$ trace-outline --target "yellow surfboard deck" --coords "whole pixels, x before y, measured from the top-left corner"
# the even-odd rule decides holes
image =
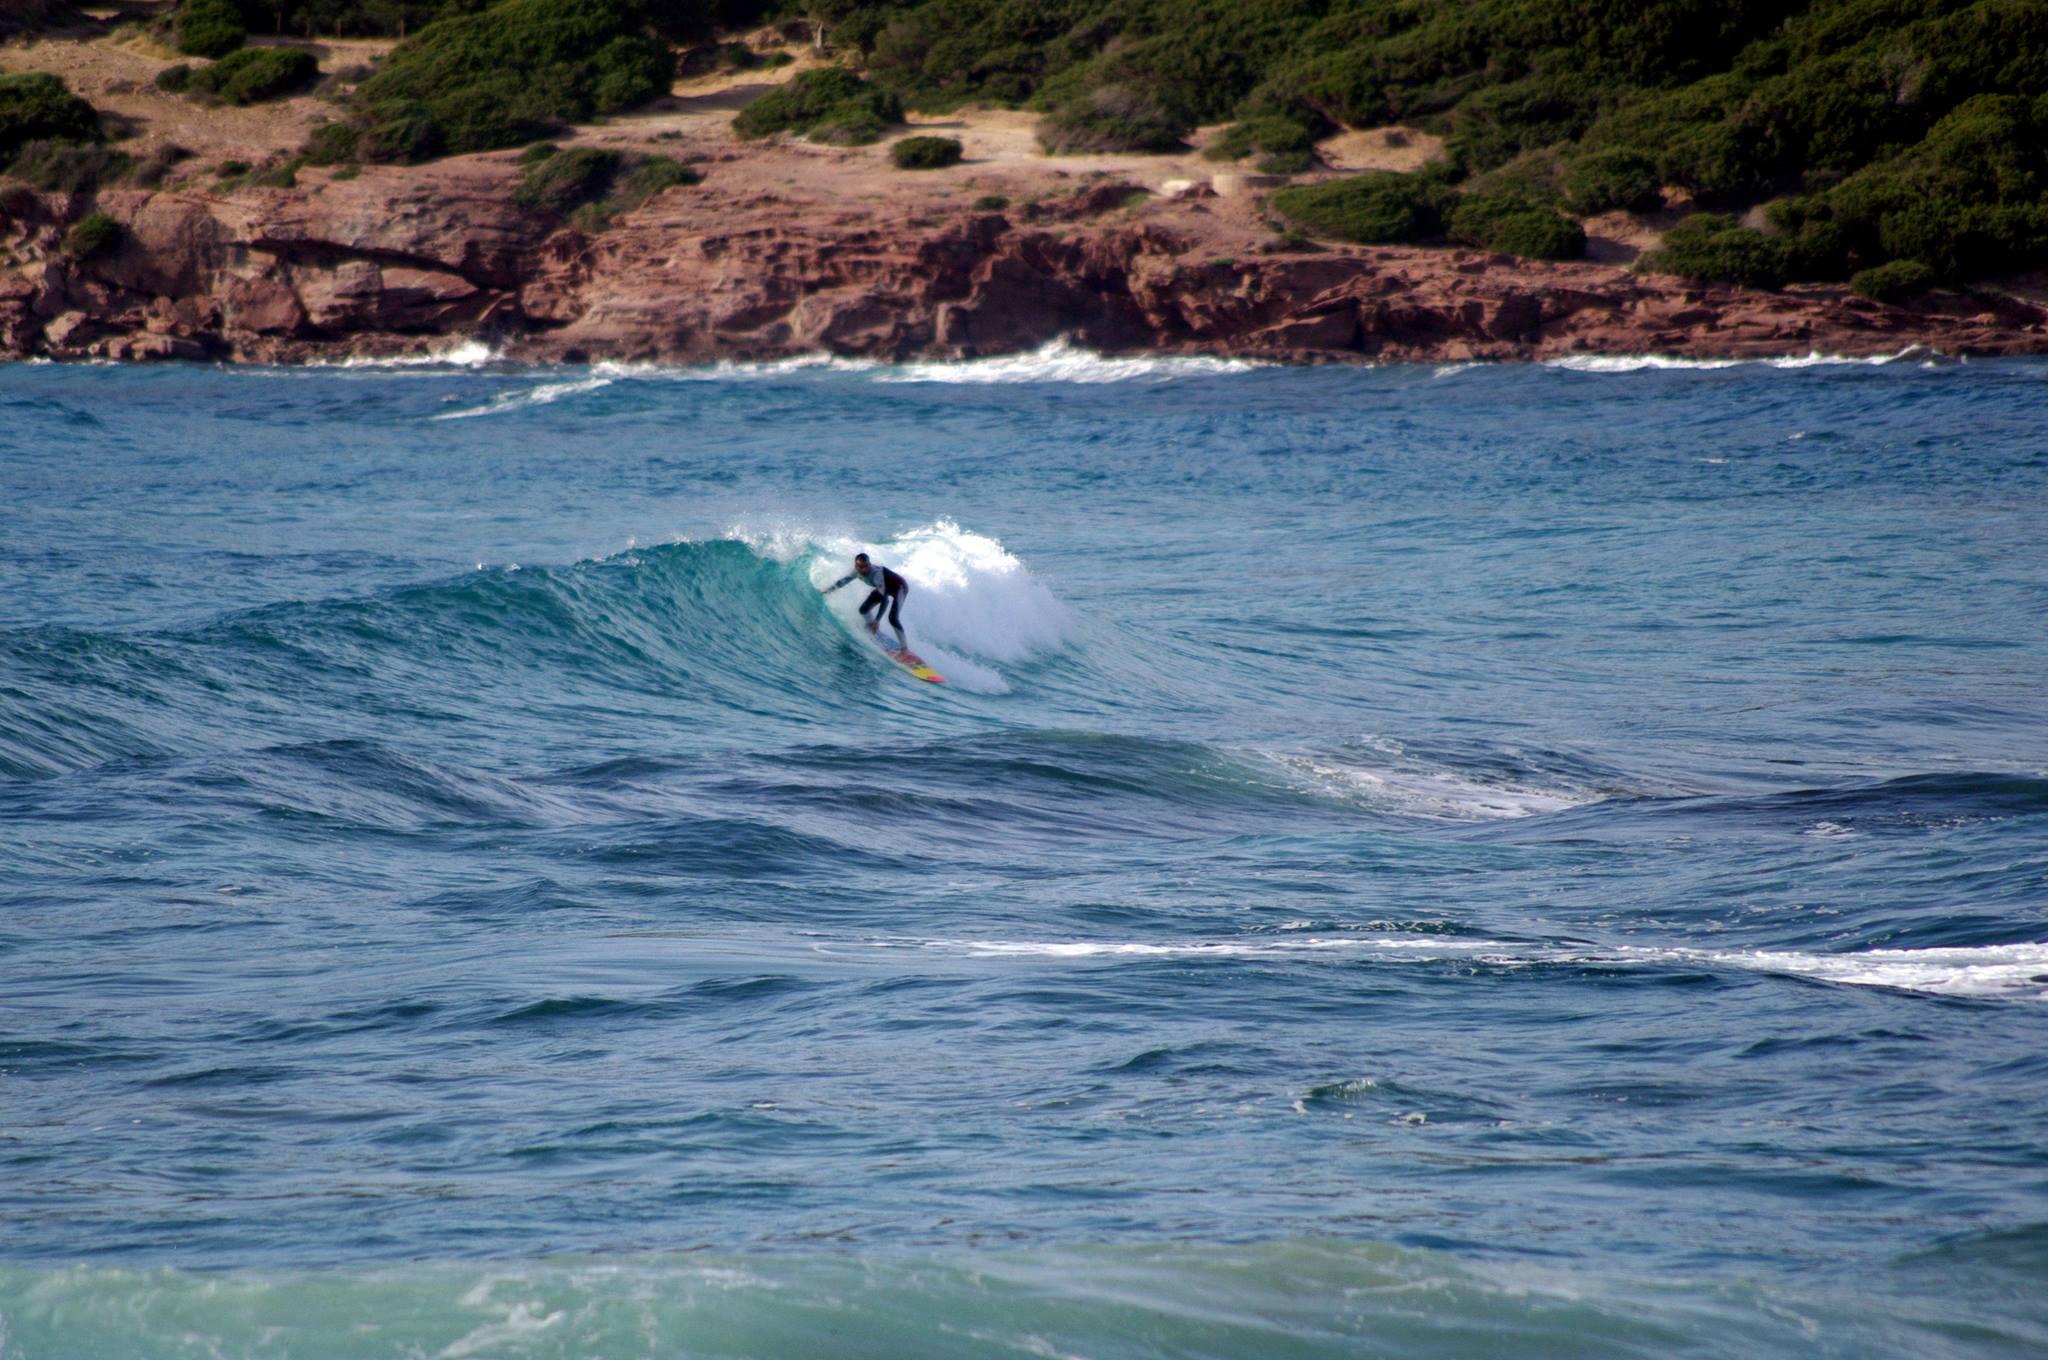
[[[944,683],[943,677],[919,656],[912,652],[894,646],[886,642],[880,642],[882,650],[917,679],[933,683]]]

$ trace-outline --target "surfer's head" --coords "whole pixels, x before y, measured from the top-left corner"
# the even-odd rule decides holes
[[[856,554],[853,560],[856,570],[866,571],[870,565],[870,558],[865,552]]]

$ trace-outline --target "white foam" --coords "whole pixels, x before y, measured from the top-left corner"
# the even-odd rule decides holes
[[[2048,1001],[2048,942],[1974,947],[1872,950],[1835,954],[1762,951],[1710,955],[1714,961],[1740,967],[1850,985],[1881,987],[1950,996]]]
[[[1522,782],[1487,783],[1419,760],[1390,738],[1366,738],[1361,745],[1377,755],[1354,752],[1343,762],[1326,755],[1302,753],[1272,753],[1269,757],[1298,777],[1304,777],[1321,793],[1353,798],[1379,809],[1448,821],[1477,821],[1520,818],[1554,812],[1596,800],[1604,795],[1588,790],[1534,787]]]
[[[813,585],[823,588],[847,572],[854,553],[862,551],[909,579],[912,588],[903,608],[904,625],[913,648],[953,684],[981,692],[1006,692],[1006,677],[986,662],[1017,663],[1063,648],[1071,633],[1071,615],[1050,589],[996,539],[964,529],[943,518],[880,543],[845,537],[816,542],[821,552],[809,568]],[[851,589],[834,596],[834,608],[855,628],[861,593]],[[786,527],[769,535],[765,549],[787,546],[792,536]]]
[[[308,367],[336,367],[344,369],[402,369],[428,367],[446,367],[468,369],[480,368],[499,361],[500,353],[491,346],[479,340],[464,340],[454,344],[419,354],[381,357],[355,356],[333,363],[318,360],[309,362]]]
[[[821,352],[813,352],[775,360],[755,361],[720,360],[709,364],[683,366],[644,362],[603,361],[593,365],[592,372],[603,377],[687,382],[770,379],[808,371],[861,374],[886,366],[879,360],[843,357]]]
[[[1736,367],[1746,361],[1737,359],[1696,359],[1659,355],[1573,355],[1542,361],[1542,366],[1576,372],[1607,374],[1670,370],[1710,370]]]
[[[1807,978],[1837,984],[1986,999],[2048,1001],[2048,942],[1985,946],[1863,950],[1831,954],[1763,950],[1735,951],[1625,945],[1603,950],[1579,945],[1545,946],[1485,939],[1393,935],[1375,932],[1279,936],[1247,936],[1222,940],[1140,941],[940,939],[912,942],[922,949],[972,958],[1068,960],[1192,957],[1273,958],[1342,955],[1377,956],[1407,964],[1457,960],[1499,967],[1577,966],[1733,969]]]
[[[1676,371],[1701,371],[1753,366],[1790,370],[1835,366],[1880,366],[1913,358],[1925,357],[1929,353],[1923,346],[1913,345],[1891,354],[1858,356],[1824,354],[1816,351],[1803,356],[1783,356],[1756,359],[1738,358],[1705,359],[1663,355],[1571,355],[1543,361],[1543,366],[1577,372],[1608,374],[1671,370]]]
[[[1013,384],[1030,383],[1102,384],[1135,381],[1158,382],[1248,372],[1262,366],[1252,361],[1204,356],[1145,355],[1107,356],[1080,349],[1062,337],[1028,353],[955,361],[917,361],[875,369],[877,381],[892,383]]]
[[[580,381],[546,384],[530,389],[505,393],[483,405],[433,416],[434,420],[450,420],[489,416],[529,407],[550,404],[563,398],[593,391],[609,386],[613,380],[607,377],[594,377]]]

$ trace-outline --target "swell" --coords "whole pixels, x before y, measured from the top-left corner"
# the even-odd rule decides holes
[[[1889,1263],[1876,1278],[1649,1281],[1543,1259],[1465,1260],[1428,1248],[1313,1238],[1223,1245],[1170,1244],[956,1254],[634,1257],[537,1262],[423,1263],[401,1268],[196,1273],[92,1267],[0,1267],[0,1320],[23,1355],[164,1355],[162,1337],[179,1337],[177,1352],[287,1360],[395,1360],[403,1356],[572,1356],[595,1360],[656,1354],[910,1356],[1298,1357],[1519,1355],[1657,1360],[1676,1355],[1809,1356],[1821,1334],[1831,1353],[1884,1356],[2023,1354],[2048,1342],[2048,1318],[2029,1272],[2041,1263],[2043,1228],[1977,1235]]]
[[[738,542],[662,546],[560,568],[502,568],[358,597],[292,601],[225,615],[195,627],[128,634],[43,626],[0,633],[0,777],[39,779],[119,760],[149,761],[204,750],[248,746],[252,733],[288,745],[334,736],[392,741],[414,728],[495,728],[498,715],[709,721],[712,711],[787,717],[839,710],[848,704],[846,682],[863,659],[795,565],[766,560]]]

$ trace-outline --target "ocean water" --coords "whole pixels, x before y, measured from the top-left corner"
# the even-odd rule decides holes
[[[1050,351],[980,364],[523,370],[466,350],[429,364],[287,369],[0,367],[0,1358],[1264,1356],[2024,1356],[2048,1351],[2048,374],[2042,363],[1648,362],[1302,370]],[[820,594],[863,546],[913,581],[904,623],[948,684],[916,683],[859,631],[854,590]]]

